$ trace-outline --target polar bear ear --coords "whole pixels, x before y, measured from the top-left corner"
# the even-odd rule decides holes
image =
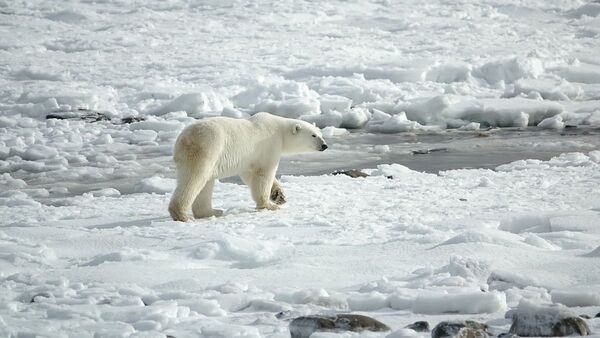
[[[293,128],[292,133],[295,135],[300,131],[301,127],[301,125],[299,124],[295,124]]]

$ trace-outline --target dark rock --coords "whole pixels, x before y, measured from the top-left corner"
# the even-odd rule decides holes
[[[448,150],[448,148],[433,148],[435,149],[431,149],[413,150],[412,153],[414,155],[429,154],[435,152],[447,152]]]
[[[147,119],[143,116],[139,116],[135,117],[125,117],[121,119],[121,123],[124,124],[130,124],[136,122],[144,121]]]
[[[511,333],[507,332],[503,333],[502,333],[497,336],[497,338],[516,338],[519,337]]]
[[[111,121],[111,118],[107,115],[96,111],[80,108],[75,111],[59,111],[51,113],[46,115],[46,119],[66,119],[81,120],[87,122]]]
[[[552,329],[552,336],[569,336],[575,334],[583,336],[590,334],[590,329],[585,320],[579,317],[568,317],[561,320],[554,325]]]
[[[336,332],[351,331],[355,332],[370,331],[380,332],[391,330],[388,326],[372,318],[363,315],[345,314],[340,314],[336,316],[305,316],[294,319],[290,324],[289,328],[292,338],[308,338],[313,332]]]
[[[347,170],[335,171],[331,174],[334,175],[338,175],[342,174],[348,176],[352,178],[364,177],[368,177],[369,175],[360,171],[361,170],[350,169],[352,170]]]
[[[600,312],[596,314],[595,317],[596,318],[600,318]]]
[[[485,338],[490,336],[487,325],[473,321],[466,320],[468,321],[444,321],[435,326],[431,333],[432,338],[452,337],[453,338]]]
[[[405,327],[411,329],[417,332],[426,332],[430,330],[429,323],[426,321],[417,321]]]
[[[557,336],[580,335],[589,335],[590,330],[585,320],[572,313],[568,308],[563,305],[557,304],[549,304],[549,305],[533,303],[529,301],[521,301],[518,308],[510,312],[513,321],[509,332],[522,337],[542,337]]]
[[[286,311],[281,311],[274,315],[278,319],[282,319],[289,318],[291,314],[291,311],[289,310],[284,310]]]

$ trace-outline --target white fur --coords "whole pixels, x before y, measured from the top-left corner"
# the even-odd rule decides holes
[[[174,158],[177,170],[177,186],[169,205],[169,212],[174,220],[183,221],[192,220],[186,213],[191,206],[195,218],[200,218],[221,215],[223,211],[212,209],[212,193],[214,180],[239,175],[250,188],[257,208],[275,210],[279,207],[270,200],[271,189],[283,195],[275,177],[281,155],[323,150],[327,147],[318,128],[304,121],[285,118],[265,113],[259,113],[246,120],[223,117],[209,118],[188,126],[179,135],[174,148]]]

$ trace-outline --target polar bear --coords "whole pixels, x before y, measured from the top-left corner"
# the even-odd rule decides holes
[[[212,193],[215,180],[237,175],[250,187],[252,196],[258,209],[276,210],[285,200],[282,190],[275,178],[281,155],[317,151],[324,151],[328,147],[319,128],[304,121],[280,117],[267,113],[258,113],[247,119],[237,119],[225,117],[207,118],[186,127],[177,138],[174,149],[174,158],[177,174],[177,185],[169,205],[169,213],[175,221],[189,221],[194,219],[186,214],[191,205],[194,218],[201,218],[221,215],[223,211],[212,209]]]

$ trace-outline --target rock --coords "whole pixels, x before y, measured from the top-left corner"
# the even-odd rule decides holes
[[[334,175],[338,175],[342,174],[353,178],[364,177],[368,177],[369,175],[360,171],[360,170],[351,169],[351,170],[336,171],[331,174]]]
[[[561,320],[553,326],[552,331],[553,332],[552,336],[569,336],[575,334],[581,335],[582,336],[590,334],[590,329],[585,320],[579,317],[569,317]]]
[[[596,314],[595,317],[596,318],[600,318],[600,312]]]
[[[124,124],[131,124],[131,123],[144,121],[147,119],[143,116],[138,116],[136,117],[133,116],[129,117],[125,117],[121,119],[121,123]]]
[[[46,119],[60,119],[81,120],[87,122],[111,121],[111,118],[107,115],[96,111],[80,108],[74,111],[57,111],[46,115]]]
[[[473,321],[466,320],[468,321],[444,321],[435,326],[431,333],[432,338],[452,337],[455,338],[485,338],[490,336],[487,330],[488,329],[487,325]]]
[[[429,331],[430,327],[429,328],[429,323],[426,321],[418,321],[405,327],[411,329],[417,332],[424,332]]]
[[[497,336],[497,338],[517,338],[519,337],[511,333],[507,332],[504,333],[502,333]]]
[[[510,317],[514,320],[509,332],[524,337],[534,336],[538,337],[578,335],[589,335],[590,330],[585,320],[572,313],[568,308],[561,304],[539,304],[523,299],[516,310],[511,311]]]
[[[290,324],[289,329],[291,334],[291,338],[308,338],[313,332],[336,332],[351,331],[355,332],[368,331],[382,332],[391,330],[388,326],[370,317],[361,315],[347,314],[340,314],[336,316],[305,316],[294,319]]]
[[[429,154],[435,152],[447,152],[448,150],[448,148],[436,148],[432,149],[428,149],[412,150],[412,154],[415,155]]]
[[[585,314],[582,314],[578,316],[585,319],[589,319],[593,318],[589,315]]]

